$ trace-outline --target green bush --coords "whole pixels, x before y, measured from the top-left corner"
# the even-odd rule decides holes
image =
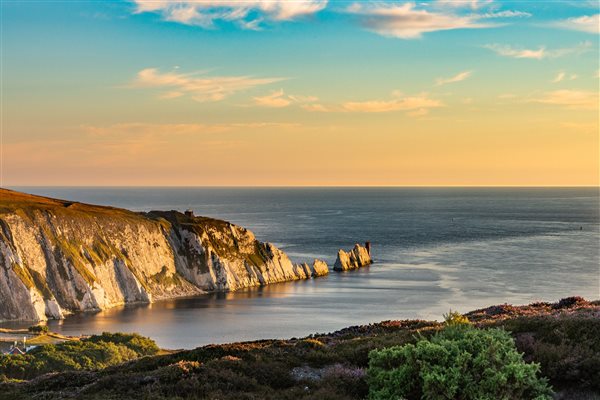
[[[28,328],[28,331],[35,334],[42,334],[49,333],[49,327],[46,325],[35,325]]]
[[[0,357],[0,373],[11,379],[30,379],[49,372],[57,372],[101,369],[141,357],[158,353],[159,349],[152,340],[136,334],[109,334],[104,334],[77,341],[69,341],[58,344],[51,344],[40,346],[23,355],[13,355]]]
[[[118,345],[122,345],[135,352],[139,355],[153,355],[159,352],[159,348],[153,340],[135,333],[131,334],[102,332],[102,335],[95,335],[84,340],[93,343],[112,343]]]
[[[497,329],[481,330],[468,325],[460,324],[447,327],[428,340],[423,339],[414,344],[410,344],[372,351],[369,356],[370,360],[368,372],[369,396],[371,400],[396,399],[424,399],[428,400],[441,399],[508,399],[549,399],[552,392],[545,379],[538,377],[539,365],[525,363],[521,354],[517,352],[514,342],[507,332]]]

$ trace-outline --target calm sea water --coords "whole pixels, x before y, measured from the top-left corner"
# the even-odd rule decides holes
[[[339,248],[350,248],[356,242],[372,241],[376,264],[367,268],[307,281],[285,283],[224,294],[215,294],[76,315],[61,321],[50,321],[51,329],[68,334],[96,333],[104,331],[138,332],[151,337],[165,348],[189,348],[205,344],[268,338],[288,338],[389,319],[419,318],[438,319],[450,309],[464,311],[505,302],[517,304],[540,300],[553,301],[565,296],[578,295],[595,299],[600,297],[600,239],[599,192],[596,188],[232,188],[56,188],[16,188],[34,194],[145,211],[192,208],[197,214],[221,218],[252,229],[260,240],[274,242],[298,262],[321,258],[332,264]]]

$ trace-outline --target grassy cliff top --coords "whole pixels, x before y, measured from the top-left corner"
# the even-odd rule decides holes
[[[127,210],[113,207],[94,205],[33,195],[7,189],[0,189],[0,215],[10,213],[20,209],[25,211],[30,210],[35,210],[50,211],[60,213],[66,212],[83,213],[112,216],[123,216],[143,218],[143,215]]]
[[[221,231],[228,231],[232,224],[226,221],[202,216],[190,217],[176,210],[164,211],[136,212],[121,208],[89,204],[28,194],[21,192],[0,188],[0,215],[13,213],[20,209],[28,214],[33,211],[47,211],[55,214],[79,216],[84,215],[98,217],[123,218],[131,222],[149,223],[157,223],[165,220],[172,224],[190,228],[197,227],[212,227]]]
[[[227,231],[233,224],[223,220],[202,216],[197,216],[191,217],[175,210],[167,211],[158,211],[154,210],[143,214],[146,216],[153,219],[162,219],[167,220],[170,224],[191,228],[195,226],[201,226],[206,227],[211,226],[222,231]]]

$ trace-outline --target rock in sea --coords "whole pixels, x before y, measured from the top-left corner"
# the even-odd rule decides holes
[[[327,275],[329,272],[328,266],[326,262],[318,259],[315,259],[312,268],[312,277],[317,277]]]
[[[302,279],[307,279],[313,277],[313,278],[323,276],[328,274],[329,270],[326,262],[318,259],[315,259],[312,266],[307,263],[295,264],[294,269],[295,274],[302,277]]]
[[[334,267],[334,271],[344,271],[356,269],[372,264],[371,254],[368,248],[370,248],[369,243],[364,247],[356,243],[354,247],[351,251],[347,252],[341,249],[338,252],[337,258]]]

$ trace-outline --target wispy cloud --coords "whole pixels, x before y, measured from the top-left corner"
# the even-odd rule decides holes
[[[436,0],[433,4],[438,7],[461,8],[469,8],[475,10],[491,5],[493,2],[493,0]]]
[[[314,103],[310,104],[307,104],[300,106],[307,111],[314,112],[329,112],[340,111],[338,108],[336,111],[335,107],[329,107],[319,103]]]
[[[138,121],[112,124],[93,125],[89,124],[69,127],[64,130],[65,135],[55,136],[49,135],[38,140],[9,144],[6,149],[21,160],[27,160],[26,154],[39,154],[35,159],[29,159],[28,163],[35,162],[39,167],[64,168],[60,160],[67,158],[76,162],[79,167],[101,166],[103,174],[109,169],[119,170],[125,167],[141,168],[145,171],[152,166],[162,171],[166,167],[181,170],[183,162],[194,160],[193,154],[199,146],[219,152],[227,152],[243,143],[245,134],[266,131],[293,130],[302,125],[292,123],[268,122],[224,123],[209,124],[197,123],[155,123]],[[166,156],[167,154],[177,154],[175,165],[173,159]],[[111,175],[107,182],[119,176]],[[214,152],[205,157],[215,157]]]
[[[396,98],[389,100],[374,100],[359,102],[347,102],[342,105],[344,110],[353,112],[376,113],[396,111],[404,111],[417,112],[421,115],[427,113],[429,109],[434,108],[441,107],[442,103],[438,100],[432,99],[426,96],[417,96],[415,97],[406,97]]]
[[[555,83],[556,83],[560,82],[564,80],[566,76],[566,73],[561,71],[562,72],[557,73],[556,77],[550,82]]]
[[[164,99],[172,99],[186,95],[197,101],[219,101],[232,94],[259,86],[281,81],[286,78],[257,78],[249,76],[197,76],[205,74],[202,72],[188,74],[184,74],[172,72],[167,72],[161,73],[157,68],[147,68],[139,72],[129,87],[146,88],[154,88],[166,90],[160,97]]]
[[[488,12],[480,15],[481,18],[527,18],[532,17],[532,14],[527,12],[512,10],[507,10],[503,11],[498,11]]]
[[[327,6],[327,0],[247,0],[241,1],[237,0],[132,0],[136,5],[135,13],[151,12],[160,14],[164,20],[208,28],[213,28],[217,22],[233,22],[246,29],[259,29],[264,22],[288,21],[319,12]]]
[[[567,73],[563,71],[559,71],[555,77],[551,82],[552,83],[558,83],[567,80],[573,80],[577,79],[578,76],[575,74],[571,74],[567,75]]]
[[[497,10],[501,6],[492,0],[437,0],[429,4],[436,9],[451,9],[455,11],[459,11],[462,9],[470,9],[472,15],[478,18],[528,18],[532,16],[532,13],[515,10]]]
[[[599,106],[599,96],[598,92],[571,90],[557,90],[544,93],[541,97],[532,100],[535,102],[560,106],[563,106],[572,109],[586,109],[597,110]]]
[[[264,122],[236,123],[210,124],[186,123],[155,123],[127,122],[108,125],[83,125],[79,128],[91,137],[98,139],[112,139],[121,138],[125,140],[137,140],[141,138],[150,139],[170,138],[180,136],[187,136],[210,135],[235,130],[268,128],[272,127],[281,128],[289,128],[299,126],[298,124],[290,123]]]
[[[122,123],[107,125],[81,125],[82,131],[93,137],[101,138],[124,137],[131,139],[133,137],[141,137],[176,136],[189,135],[210,134],[222,132],[230,129],[225,125],[186,124],[158,124],[148,123],[133,122],[129,123]]]
[[[314,102],[318,101],[318,98],[313,96],[308,96],[286,95],[282,89],[271,92],[270,94],[253,98],[256,105],[267,107],[276,108],[281,108],[289,106],[293,104],[302,103],[307,103]]]
[[[447,78],[443,78],[441,77],[436,80],[436,86],[441,86],[446,84],[458,82],[463,81],[470,77],[472,73],[472,71],[463,71],[454,76]]]
[[[564,3],[572,7],[583,8],[590,8],[596,10],[598,9],[598,0],[563,0]]]
[[[551,25],[561,28],[580,31],[595,34],[600,34],[600,14],[594,14],[596,15],[583,16],[570,18],[563,20],[555,22]],[[597,2],[596,5],[597,8]]]
[[[339,105],[330,106],[317,103],[304,105],[303,108],[308,111],[319,112],[346,112],[369,113],[380,113],[402,111],[414,116],[427,114],[430,109],[444,106],[442,102],[432,98],[426,93],[410,96],[408,96],[396,91],[392,95],[390,99],[381,100],[351,101],[344,102]]]
[[[342,105],[343,109],[353,112],[375,113],[395,111],[409,111],[442,106],[440,102],[426,97],[407,97],[388,100],[373,100],[358,102],[347,102]]]
[[[484,46],[484,47],[493,51],[500,55],[509,57],[518,58],[523,58],[540,59],[544,58],[545,54],[545,48],[541,47],[536,50],[530,49],[514,48],[508,45],[494,44],[488,44]]]
[[[424,33],[447,30],[485,28],[495,26],[494,24],[481,22],[479,16],[473,14],[465,15],[460,15],[453,12],[441,11],[432,11],[417,8],[415,3],[408,2],[403,4],[373,3],[354,3],[347,8],[347,12],[357,15],[362,26],[369,30],[384,36],[405,39],[411,39],[420,38]]]
[[[589,50],[592,45],[591,42],[585,41],[571,48],[552,49],[548,49],[544,46],[541,46],[536,49],[529,49],[500,44],[488,44],[483,46],[483,47],[493,51],[499,55],[507,57],[527,59],[535,59],[539,60],[549,58],[557,58],[569,55],[574,55],[581,54]]]

